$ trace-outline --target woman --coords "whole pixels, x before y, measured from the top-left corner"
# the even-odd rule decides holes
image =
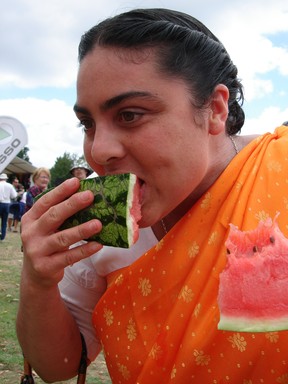
[[[264,377],[267,383],[280,382],[287,376],[287,331],[270,337],[265,334],[246,334],[218,331],[219,311],[217,303],[219,275],[226,263],[225,244],[230,222],[244,230],[255,228],[260,219],[288,209],[283,199],[288,196],[286,149],[288,133],[284,126],[265,136],[236,136],[245,122],[241,106],[243,95],[236,68],[222,44],[203,24],[188,15],[163,9],[131,11],[102,22],[83,35],[79,48],[79,68],[75,112],[84,129],[84,153],[90,167],[100,175],[129,172],[136,174],[141,181],[141,230],[139,242],[128,251],[108,249],[94,242],[78,243],[83,239],[101,230],[101,223],[96,219],[68,230],[57,232],[57,228],[69,216],[92,203],[93,195],[88,191],[75,194],[80,182],[71,178],[43,197],[23,219],[24,260],[18,321],[18,336],[25,355],[40,375],[50,381],[66,379],[76,374],[81,356],[81,332],[86,342],[89,360],[93,360],[102,346],[113,383],[219,383],[228,380],[232,383],[260,382]],[[288,235],[284,213],[279,218],[280,228]]]
[[[27,212],[31,208],[34,203],[34,198],[48,188],[49,183],[51,178],[50,170],[45,167],[40,167],[35,170],[32,176],[33,185],[28,189],[26,196],[26,207],[25,211]]]

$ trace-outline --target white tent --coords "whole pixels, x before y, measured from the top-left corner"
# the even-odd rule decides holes
[[[3,171],[4,174],[5,172],[8,176],[12,174],[20,175],[27,174],[32,174],[36,169],[37,168],[30,163],[16,156],[6,167]]]

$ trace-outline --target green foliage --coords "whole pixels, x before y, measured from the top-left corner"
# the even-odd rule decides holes
[[[20,158],[30,163],[31,165],[30,159],[28,154],[29,150],[30,149],[26,146],[16,155]]]
[[[71,154],[67,152],[66,152],[62,155],[64,156],[57,157],[54,166],[50,169],[51,175],[51,186],[54,187],[58,185],[67,179],[71,177],[70,171],[74,164],[80,162],[84,161],[84,156],[78,156],[75,154]]]

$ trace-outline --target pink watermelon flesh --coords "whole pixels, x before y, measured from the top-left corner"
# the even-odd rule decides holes
[[[141,213],[140,192],[140,183],[136,176],[134,186],[132,190],[132,196],[128,196],[128,201],[130,201],[129,212],[128,218],[130,218],[131,222],[128,226],[128,241],[130,247],[132,245],[138,240],[139,236],[139,229],[138,222],[141,218],[142,217]]]
[[[248,332],[262,332],[288,329],[288,240],[281,232],[276,222],[277,216],[274,220],[268,219],[259,223],[258,227],[254,230],[243,232],[231,224],[229,236],[225,244],[227,248],[227,266],[220,275],[220,282],[218,300],[220,312],[220,320],[218,324],[218,329]]]

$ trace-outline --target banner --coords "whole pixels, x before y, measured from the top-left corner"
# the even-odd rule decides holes
[[[0,116],[0,173],[5,169],[7,165],[11,162],[24,147],[28,143],[28,138],[25,126],[21,122],[16,119],[12,117],[6,116]]]

